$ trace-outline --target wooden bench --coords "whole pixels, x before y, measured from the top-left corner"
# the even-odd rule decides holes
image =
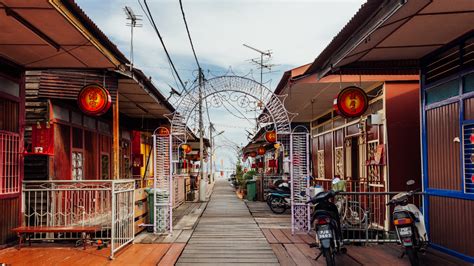
[[[27,237],[30,247],[31,245],[31,234],[36,233],[81,233],[81,237],[83,244],[84,249],[86,249],[86,242],[87,236],[100,230],[100,226],[43,226],[45,227],[39,226],[23,226],[15,228],[11,230],[16,233],[19,239],[18,249],[21,249],[21,246],[23,238]]]

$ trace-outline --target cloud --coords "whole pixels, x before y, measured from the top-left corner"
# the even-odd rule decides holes
[[[182,0],[187,20],[198,57],[205,71],[209,70],[216,75],[223,74],[230,65],[237,74],[245,74],[254,68],[254,74],[258,77],[258,70],[246,60],[260,56],[256,52],[244,47],[244,43],[262,50],[270,49],[273,53],[271,63],[279,65],[273,68],[275,72],[265,75],[264,81],[273,80],[265,84],[273,90],[284,71],[313,61],[331,40],[350,19],[360,7],[363,0]],[[168,49],[183,81],[193,82],[196,75],[196,67],[177,0],[149,0],[147,1]],[[135,29],[134,42],[134,50],[135,66],[144,70],[145,74],[152,77],[155,84],[165,93],[169,90],[168,85],[180,89],[172,74],[161,44],[147,19],[144,15],[141,21],[143,27]],[[145,15],[136,1],[126,0],[100,1],[94,0],[76,0],[79,4],[104,33],[129,57],[130,51],[130,28],[126,27],[125,14],[122,7],[130,6],[136,14]],[[252,126],[248,121],[238,118],[221,108],[210,110],[210,115],[218,130],[225,130],[225,136],[240,144],[247,144],[245,131],[240,126]],[[234,158],[234,151],[221,149],[218,153],[223,157]],[[217,144],[226,142],[222,137],[217,139]]]

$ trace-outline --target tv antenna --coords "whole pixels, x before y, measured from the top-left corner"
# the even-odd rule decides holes
[[[137,27],[142,27],[142,24],[136,22],[143,20],[141,19],[142,15],[136,15],[132,9],[131,7],[125,6],[124,11],[127,17],[127,21],[129,21],[126,25],[130,27],[131,28],[131,32],[130,51],[130,61],[131,59],[130,67],[130,71],[134,70],[133,69],[134,56],[133,53],[133,38],[134,28]]]
[[[243,46],[259,53],[260,54],[260,58],[255,58],[248,60],[252,63],[256,65],[260,70],[260,99],[264,98],[263,97],[263,70],[266,69],[271,72],[271,67],[275,65],[269,64],[272,55],[272,51],[270,50],[263,51],[246,44],[243,44]],[[264,103],[260,100],[258,102],[257,100],[257,105],[255,108],[255,116],[256,124],[255,131],[258,131],[257,110],[260,108],[262,111],[264,107]]]

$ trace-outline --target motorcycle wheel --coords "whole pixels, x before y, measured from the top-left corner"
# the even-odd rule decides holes
[[[334,252],[332,252],[331,248],[323,248],[322,251],[326,261],[326,265],[331,266],[335,266],[335,256]]]
[[[417,266],[419,265],[419,261],[416,248],[410,247],[406,247],[405,252],[409,259],[411,265],[413,266]]]
[[[271,199],[270,208],[272,211],[273,212],[277,214],[281,214],[285,212],[287,207],[286,208],[286,203],[283,197],[274,197]]]
[[[268,195],[266,199],[266,202],[269,207],[271,206],[272,199],[273,199],[272,195]]]

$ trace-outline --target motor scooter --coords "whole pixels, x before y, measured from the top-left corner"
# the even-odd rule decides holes
[[[418,190],[410,190],[412,191],[397,193],[386,205],[394,206],[393,217],[393,221],[399,241],[404,248],[404,251],[401,257],[402,257],[406,254],[408,257],[411,265],[419,265],[418,252],[423,251],[426,247],[428,243],[428,239],[423,215],[419,209],[413,204],[409,203],[409,199],[415,195]],[[407,186],[414,185],[415,181],[409,179]]]
[[[335,255],[340,252],[345,254],[346,249],[342,247],[342,235],[339,212],[336,205],[331,200],[340,192],[332,190],[326,191],[322,188],[313,188],[314,192],[308,194],[314,195],[310,200],[305,203],[310,204],[315,204],[311,219],[311,223],[314,227],[316,231],[316,235],[318,244],[310,244],[311,247],[319,247],[320,253],[315,260],[317,260],[322,254],[326,260],[326,264],[331,266],[335,265]]]

